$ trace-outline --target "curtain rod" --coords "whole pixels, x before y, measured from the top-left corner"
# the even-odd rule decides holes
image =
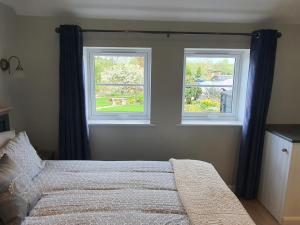
[[[89,29],[81,29],[81,32],[90,32],[109,33],[134,33],[153,34],[165,34],[169,37],[171,35],[222,35],[241,36],[259,36],[259,33],[243,33],[223,32],[193,32],[173,31],[157,31],[133,30],[107,30]],[[60,33],[60,28],[58,27],[54,29],[56,33]],[[278,39],[279,38],[283,35],[279,32],[277,34]]]

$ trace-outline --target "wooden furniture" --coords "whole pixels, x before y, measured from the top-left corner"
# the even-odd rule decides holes
[[[10,130],[9,117],[9,112],[11,109],[11,107],[5,107],[5,108],[0,106],[0,132],[6,131]]]
[[[127,103],[127,98],[112,98],[112,105],[126,105]]]
[[[266,132],[262,164],[261,176],[258,197],[259,201],[263,204],[278,221],[280,224],[287,225],[300,225],[300,125],[269,125]]]

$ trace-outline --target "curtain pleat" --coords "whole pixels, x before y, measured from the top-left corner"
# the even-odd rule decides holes
[[[255,198],[257,194],[259,184],[262,156],[266,121],[272,89],[277,43],[277,30],[260,30],[254,32],[260,34],[257,36],[253,36],[251,42],[249,75],[248,80],[245,115],[242,132],[242,136],[240,149],[236,185],[236,194],[241,197],[250,198],[248,199]]]
[[[86,118],[85,101],[83,66],[83,44],[81,28],[74,25],[60,25],[60,59],[59,94],[59,158],[62,160],[83,160],[90,159],[90,149],[88,135],[88,130]]]

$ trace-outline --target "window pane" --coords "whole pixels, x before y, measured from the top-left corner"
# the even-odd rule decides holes
[[[143,86],[104,86],[96,85],[96,111],[99,112],[144,112],[144,90]]]
[[[185,84],[213,85],[233,85],[234,67],[235,62],[235,58],[220,58],[204,57],[200,56],[196,57],[189,56],[186,57],[185,78]]]
[[[185,87],[184,110],[186,112],[192,112],[213,113],[232,113],[232,87]]]
[[[144,57],[136,56],[106,56],[94,56],[95,74],[95,83],[98,84],[144,84]]]

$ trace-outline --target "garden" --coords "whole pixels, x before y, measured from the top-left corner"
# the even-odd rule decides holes
[[[96,102],[96,111],[101,112],[144,112],[144,62],[142,57],[110,56],[96,56],[95,60]]]
[[[120,56],[95,56],[95,70],[96,110],[99,112],[144,112],[144,57]],[[186,57],[185,83],[184,98],[184,112],[221,112],[221,101],[223,93],[232,91],[233,77],[234,71],[234,59],[222,58],[206,58]]]
[[[184,112],[196,112],[217,113],[222,111],[221,103],[222,101],[222,95],[227,96],[232,96],[232,91],[234,68],[234,58],[209,58],[187,57],[186,60],[185,83],[184,100]],[[228,104],[228,101],[225,103]]]

